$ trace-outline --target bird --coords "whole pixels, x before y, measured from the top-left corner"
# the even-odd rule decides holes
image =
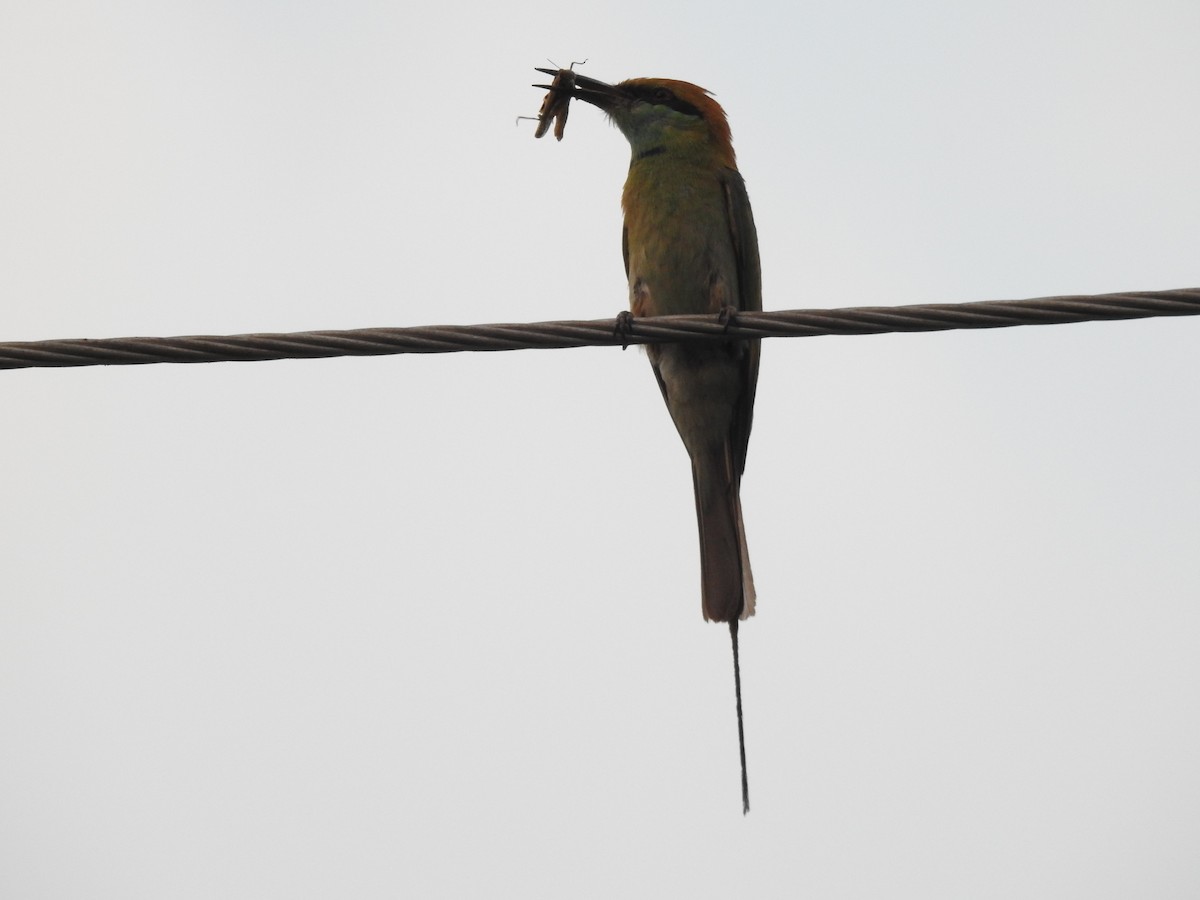
[[[572,97],[601,109],[628,140],[632,158],[622,196],[623,217],[622,248],[632,317],[711,313],[726,322],[740,312],[762,310],[761,270],[756,229],[744,179],[738,170],[727,115],[709,90],[675,79],[638,77],[612,85],[574,72],[562,78],[554,69],[538,69],[556,76],[556,86],[548,86],[565,123],[566,105]],[[743,521],[740,491],[752,421],[760,352],[759,340],[650,344],[645,348],[664,400],[691,461],[700,546],[702,612],[706,620],[728,624],[732,641],[744,815],[749,809],[738,640],[738,623],[754,613],[756,596]]]

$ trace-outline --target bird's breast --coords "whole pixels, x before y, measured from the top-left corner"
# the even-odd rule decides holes
[[[736,263],[724,192],[716,176],[697,172],[691,178],[655,166],[642,173],[632,169],[624,197],[631,311],[637,316],[716,312],[726,305],[738,307]]]

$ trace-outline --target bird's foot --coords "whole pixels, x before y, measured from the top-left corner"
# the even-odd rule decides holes
[[[722,306],[718,313],[718,322],[726,332],[731,326],[736,327],[738,324],[737,318],[740,311],[734,306],[727,304]]]
[[[632,335],[634,317],[630,311],[626,310],[622,310],[617,315],[615,319],[614,330],[614,337],[620,338],[623,350],[627,349],[629,345],[629,339]]]

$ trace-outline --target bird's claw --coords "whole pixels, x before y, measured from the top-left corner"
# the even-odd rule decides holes
[[[726,304],[718,311],[718,322],[726,332],[732,327],[738,326],[738,317],[739,311],[736,307]]]
[[[630,311],[626,310],[622,310],[617,315],[615,319],[614,330],[614,337],[620,338],[623,351],[629,347],[629,339],[632,335],[634,317]]]

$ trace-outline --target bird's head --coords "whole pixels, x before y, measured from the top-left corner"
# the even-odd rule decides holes
[[[736,169],[730,130],[724,110],[705,89],[685,81],[657,78],[634,78],[612,85],[576,74],[573,96],[598,107],[608,115],[629,141],[635,157],[664,150],[711,155],[721,165]]]

